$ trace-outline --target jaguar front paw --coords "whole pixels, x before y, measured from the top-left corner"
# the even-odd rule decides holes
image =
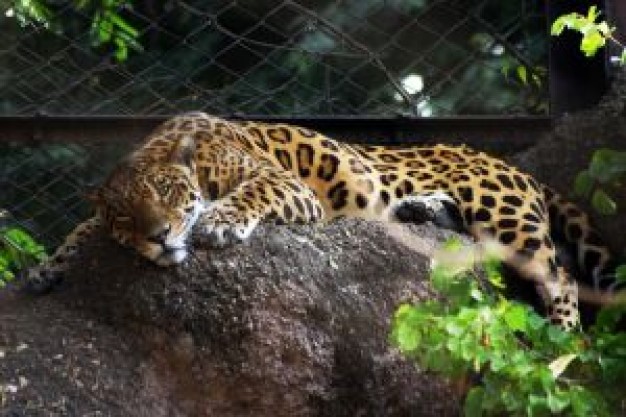
[[[188,253],[185,247],[178,247],[174,248],[168,248],[163,251],[154,261],[157,265],[164,267],[172,266],[180,263],[184,261],[187,257]]]
[[[63,281],[63,271],[48,268],[44,265],[38,265],[28,269],[26,273],[26,279],[23,287],[27,292],[35,294],[44,294],[49,292],[57,286]]]
[[[233,207],[221,205],[215,205],[208,208],[199,221],[199,231],[207,239],[209,244],[214,247],[223,247],[239,243],[249,238],[259,221],[258,217],[249,216]]]

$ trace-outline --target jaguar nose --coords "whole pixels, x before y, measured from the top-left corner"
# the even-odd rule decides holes
[[[173,246],[169,246],[167,245],[163,242],[162,244],[161,242],[162,251],[162,255],[170,255],[174,253],[178,248]]]
[[[180,263],[187,257],[187,253],[184,246],[163,246],[162,251],[158,257],[154,260],[158,265],[163,266],[168,266]]]
[[[153,234],[147,238],[147,240],[153,243],[159,244],[162,246],[164,246],[167,240],[169,234],[171,230],[171,225],[167,225],[166,227],[157,233]]]
[[[178,251],[185,248],[183,247],[185,246],[177,245],[169,245],[165,243],[161,243],[162,253],[162,254],[167,255],[171,255]]]

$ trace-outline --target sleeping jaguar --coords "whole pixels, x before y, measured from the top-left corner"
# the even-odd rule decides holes
[[[575,246],[581,270],[590,277],[589,285],[597,290],[608,287],[602,279],[610,255],[584,213],[550,189],[500,160],[464,146],[427,146],[395,147],[348,145],[302,127],[243,121],[227,121],[201,112],[181,115],[165,122],[150,135],[142,146],[119,164],[102,187],[90,197],[96,205],[96,215],[78,226],[47,262],[30,271],[28,285],[36,291],[48,290],[63,272],[69,259],[94,229],[104,225],[113,238],[161,266],[181,263],[187,256],[186,240],[193,226],[206,235],[218,247],[247,239],[259,222],[271,218],[284,222],[308,223],[325,221],[342,216],[389,221],[410,221],[413,217],[411,207],[442,205],[455,212],[464,229],[478,240],[494,239],[506,246],[517,261],[508,263],[536,282],[550,320],[568,330],[579,325],[577,284],[558,262],[551,232],[558,227],[566,239]]]

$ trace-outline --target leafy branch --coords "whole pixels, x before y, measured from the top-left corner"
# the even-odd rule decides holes
[[[436,265],[431,276],[432,285],[444,301],[431,300],[414,305],[405,304],[399,307],[393,319],[391,337],[392,343],[424,369],[461,381],[476,380],[481,381],[467,388],[464,405],[464,415],[469,416],[499,415],[528,416],[556,414],[578,416],[610,416],[619,414],[623,388],[623,376],[626,371],[626,333],[615,332],[616,314],[610,313],[601,314],[596,325],[588,336],[573,332],[569,333],[551,325],[528,306],[505,298],[500,293],[502,282],[497,260],[488,259],[485,265],[487,279],[481,278],[473,264],[473,256],[469,256],[465,268],[435,260]],[[448,251],[458,251],[457,245],[448,245]]]
[[[87,15],[90,21],[90,38],[93,47],[112,46],[115,58],[121,63],[128,58],[129,50],[141,51],[142,47],[138,40],[140,35],[138,30],[119,13],[125,9],[131,7],[131,0],[72,0],[68,2],[57,2],[50,0],[12,0],[4,13],[8,16],[14,16],[22,26],[33,25],[40,25],[49,30],[63,32],[63,25],[57,18],[58,12],[69,9],[80,14]]]
[[[624,181],[626,181],[626,151],[619,151],[608,149],[599,149],[594,152],[588,168],[580,172],[575,180],[574,189],[575,193],[581,197],[590,198],[592,205],[597,212],[603,215],[612,215],[617,213],[617,205],[606,189],[616,190],[624,186]]]
[[[622,65],[626,64],[626,45],[615,38],[614,33],[616,28],[611,26],[605,21],[596,21],[601,13],[598,11],[596,6],[591,6],[586,15],[574,12],[560,16],[553,23],[551,27],[551,35],[558,36],[566,29],[573,30],[581,34],[582,36],[580,47],[581,51],[588,57],[594,56],[600,48],[604,47],[609,41],[621,48],[620,63]]]
[[[0,287],[4,286],[15,278],[15,273],[43,260],[46,258],[45,248],[34,240],[30,235],[23,230],[17,227],[9,225],[0,225]],[[5,220],[9,217],[6,211],[0,210],[0,220]]]

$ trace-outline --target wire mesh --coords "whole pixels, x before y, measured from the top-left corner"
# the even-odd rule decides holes
[[[128,150],[130,145],[104,143],[75,144],[64,143],[36,146],[25,146],[21,144],[12,144],[0,145],[0,206],[10,212],[11,218],[50,248],[55,247],[72,228],[89,215],[89,208],[85,197],[87,192],[98,183],[109,170],[118,158]]]
[[[91,18],[65,1],[50,2],[61,25],[53,28],[35,24],[20,25],[9,7],[0,21],[0,115],[168,115],[194,109],[222,115],[322,116],[361,115],[452,116],[472,114],[544,114],[549,111],[546,90],[547,34],[543,0],[362,0],[350,2],[322,0],[270,0],[162,1],[142,0],[123,4],[117,12],[138,31],[142,51],[132,51],[121,63],[110,48],[92,46]],[[82,198],[86,188],[98,182],[127,147],[115,145],[65,143],[26,147],[22,144],[8,144],[0,146],[0,206],[49,246],[57,245],[64,234],[88,213]]]
[[[59,22],[68,22],[55,33],[40,26],[21,27],[14,18],[0,20],[0,72],[0,111],[4,114],[169,114],[200,109],[219,114],[324,115],[404,114],[414,116],[477,114],[534,114],[547,112],[544,76],[546,60],[546,25],[543,0],[518,0],[503,2],[496,0],[365,0],[350,2],[321,0],[295,1],[222,0],[218,1],[139,1],[119,11],[139,32],[143,52],[131,52],[126,61],[118,63],[106,48],[92,49],[88,18],[70,7],[60,7],[56,14]],[[516,76],[505,76],[508,69],[527,72],[526,82]]]

